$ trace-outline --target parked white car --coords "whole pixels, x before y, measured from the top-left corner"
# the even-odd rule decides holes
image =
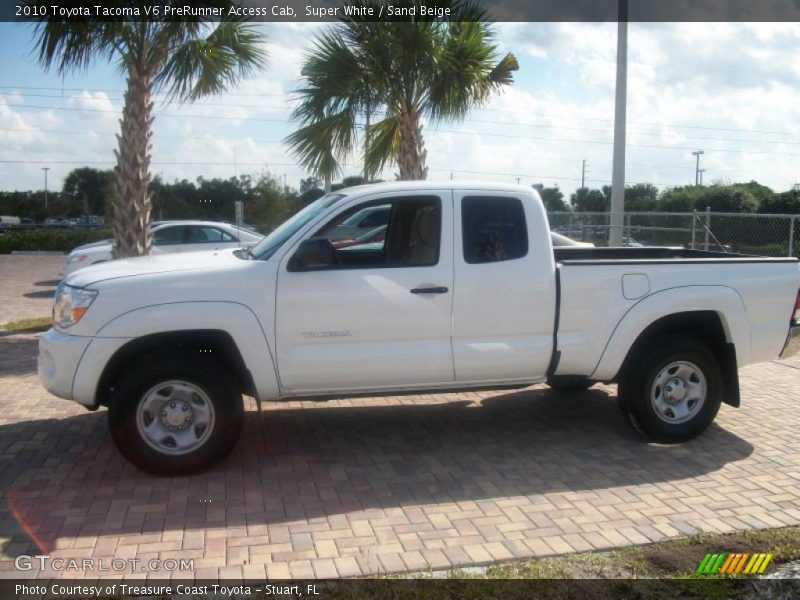
[[[554,231],[551,231],[550,234],[553,247],[581,247],[588,248],[595,247],[594,243],[579,241]]]
[[[584,389],[599,381],[619,383],[618,402],[624,418],[646,439],[664,443],[682,442],[700,434],[712,423],[722,403],[739,406],[738,367],[795,353],[800,345],[800,270],[797,259],[753,257],[679,248],[625,248],[553,247],[543,203],[532,188],[500,184],[420,181],[366,185],[326,195],[290,218],[254,248],[164,255],[114,261],[70,274],[56,289],[53,327],[39,339],[38,374],[46,390],[91,409],[107,406],[110,432],[122,454],[142,469],[158,474],[182,474],[203,469],[222,459],[239,439],[244,413],[242,394],[253,396],[259,408],[264,401],[527,386],[541,381],[560,391]],[[330,233],[368,207],[390,208],[384,240],[336,249]]]
[[[265,237],[253,231],[229,224],[211,221],[184,220],[186,221],[167,221],[157,222],[152,225],[153,243],[151,254],[161,254],[235,248],[256,244]],[[72,250],[67,257],[63,270],[64,276],[90,265],[110,261],[112,257],[113,240],[109,239],[82,245]]]
[[[367,207],[355,213],[339,224],[329,234],[329,238],[333,243],[342,240],[355,239],[379,227],[386,226],[390,217],[390,208],[383,206],[377,206],[375,207]]]

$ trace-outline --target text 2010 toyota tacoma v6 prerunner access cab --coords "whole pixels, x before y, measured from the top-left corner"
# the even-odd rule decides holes
[[[794,258],[760,258],[672,248],[552,248],[546,214],[535,191],[520,186],[415,182],[361,186],[325,196],[292,217],[254,248],[126,259],[86,268],[69,275],[56,290],[53,328],[41,336],[38,371],[47,390],[92,409],[107,405],[111,433],[122,453],[139,467],[155,473],[184,473],[204,468],[225,456],[238,439],[243,417],[242,393],[252,395],[259,402],[295,398],[521,386],[546,381],[556,389],[583,389],[597,381],[618,382],[620,410],[639,433],[656,442],[689,440],[710,426],[722,402],[739,406],[737,367],[796,351],[800,338],[800,267]],[[364,240],[338,241],[341,223],[366,209],[386,216]]]

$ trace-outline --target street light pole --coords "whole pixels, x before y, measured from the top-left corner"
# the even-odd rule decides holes
[[[700,185],[700,172],[701,174],[700,165],[700,156],[705,152],[702,150],[698,150],[691,153],[696,157],[696,172],[695,185]]]
[[[622,246],[624,217],[625,169],[627,65],[627,36],[628,0],[619,0],[616,80],[615,103],[614,138],[612,176],[612,188],[609,242],[609,246]]]
[[[48,171],[51,169],[48,167],[41,167],[44,172],[45,197],[45,209],[49,208],[48,207]]]

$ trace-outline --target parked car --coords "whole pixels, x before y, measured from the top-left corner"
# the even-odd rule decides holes
[[[387,225],[382,225],[358,236],[354,239],[345,239],[331,241],[334,248],[340,249],[348,247],[360,246],[367,244],[381,243],[384,241],[386,232]]]
[[[628,237],[623,237],[623,247],[633,247],[640,248],[644,247],[644,244],[632,238]]]
[[[387,224],[389,220],[391,208],[384,206],[374,206],[372,207],[367,207],[351,216],[345,221],[337,225],[328,235],[329,239],[333,242],[341,240],[353,240],[366,233]]]
[[[263,236],[248,230],[240,229],[232,225],[210,221],[165,221],[152,224],[153,244],[150,254],[158,254],[199,251],[212,249],[216,250],[232,248],[255,244],[262,240]],[[113,239],[108,239],[79,246],[70,252],[63,268],[64,276],[90,265],[106,262],[112,259]]]
[[[594,247],[594,243],[578,241],[554,231],[550,231],[551,240],[553,247]]]
[[[2,231],[19,227],[21,221],[19,217],[13,216],[0,216],[0,231]]]
[[[707,245],[703,242],[697,242],[693,244],[689,243],[684,245],[684,248],[692,250],[704,250],[706,249],[710,251],[726,253],[734,253],[733,247],[729,245],[722,245],[715,242],[712,242]]]
[[[797,259],[749,257],[677,248],[553,247],[543,203],[533,189],[515,185],[422,181],[365,185],[326,195],[303,209],[252,248],[161,255],[114,261],[71,273],[56,289],[53,327],[39,338],[38,374],[46,390],[91,409],[107,406],[110,432],[120,451],[137,466],[151,473],[182,474],[203,469],[222,459],[239,439],[243,418],[243,393],[263,402],[294,399],[525,386],[543,381],[562,393],[586,388],[597,382],[618,382],[618,403],[626,421],[646,439],[663,443],[683,442],[702,433],[713,421],[722,403],[739,406],[738,367],[796,353],[800,347],[800,267]],[[391,207],[383,248],[372,252],[335,248],[329,234],[356,215],[373,206]]]

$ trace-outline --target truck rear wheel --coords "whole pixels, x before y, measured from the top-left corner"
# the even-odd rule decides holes
[[[153,355],[130,366],[114,386],[108,413],[111,435],[120,451],[128,460],[144,471],[158,475],[182,475],[204,470],[223,459],[231,450],[238,439],[243,419],[243,399],[233,385],[233,375],[220,363],[207,357],[176,354],[167,356]]]
[[[658,345],[653,345],[642,362],[628,371],[619,383],[618,402],[622,414],[638,433],[651,441],[663,443],[676,443],[686,441],[699,435],[711,425],[721,405],[723,390],[721,368],[718,360],[708,348],[697,340],[687,337],[669,337]]]

